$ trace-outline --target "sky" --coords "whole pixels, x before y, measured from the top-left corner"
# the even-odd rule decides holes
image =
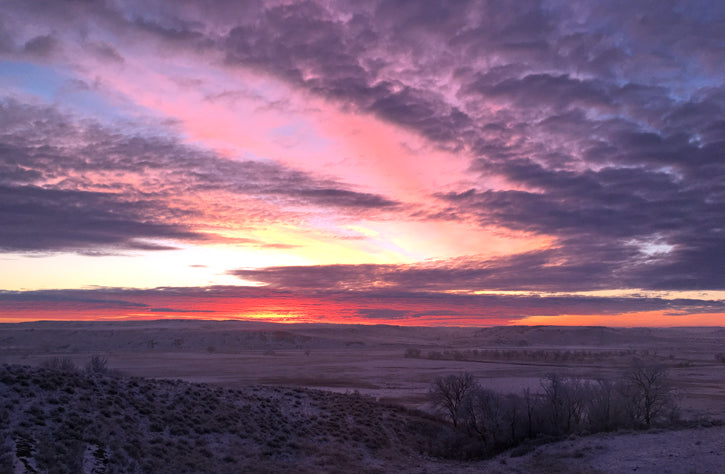
[[[527,324],[634,326],[725,326],[725,3],[718,1],[544,1],[314,0],[308,1],[0,0],[0,321],[194,318],[373,324],[477,326]]]

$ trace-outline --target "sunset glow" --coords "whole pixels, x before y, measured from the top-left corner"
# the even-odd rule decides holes
[[[612,7],[605,2],[316,2],[195,2],[119,2],[2,2],[0,32],[0,321],[192,318],[374,324],[479,326],[521,324],[637,326],[725,326],[725,59],[725,9],[719,2],[664,2],[655,12],[638,1]]]

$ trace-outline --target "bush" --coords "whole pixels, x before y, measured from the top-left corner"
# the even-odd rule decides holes
[[[77,369],[74,363],[71,359],[54,357],[50,359],[44,360],[40,367],[51,370],[62,372],[76,372]]]
[[[86,372],[90,374],[103,374],[108,372],[107,363],[108,361],[106,357],[95,355],[90,360],[87,364],[85,368]]]

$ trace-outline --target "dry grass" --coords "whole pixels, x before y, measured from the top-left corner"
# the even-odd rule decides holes
[[[0,363],[5,363],[0,380],[0,473],[22,465],[26,472],[364,472],[529,472],[597,464],[602,455],[599,451],[567,446],[547,457],[550,447],[522,446],[518,458],[506,453],[489,462],[452,462],[439,456],[475,452],[465,439],[455,436],[448,426],[424,414],[373,401],[378,398],[425,409],[429,384],[437,377],[468,370],[489,389],[502,393],[541,389],[540,378],[552,371],[566,376],[616,380],[633,356],[650,358],[669,368],[688,418],[703,412],[702,420],[723,414],[725,394],[722,388],[724,328],[636,329],[527,327],[475,329],[463,328],[403,328],[384,326],[282,325],[230,322],[154,321],[138,322],[0,324]],[[63,358],[84,366],[97,353],[108,357],[108,366],[142,378],[100,375],[65,369]],[[16,364],[45,365],[50,360],[51,367],[33,370]],[[430,352],[442,354],[440,359],[428,359]],[[309,389],[319,387],[339,394]]]
[[[382,472],[396,466],[401,469],[428,456],[434,449],[439,437],[451,431],[445,424],[423,413],[397,406],[379,403],[362,396],[301,389],[259,387],[242,390],[233,390],[202,384],[106,375],[63,369],[4,365],[0,370],[0,413],[2,420],[0,472],[13,472],[14,465],[22,465],[27,472],[83,472],[83,466],[93,466],[97,472],[337,472],[347,470],[358,472]]]

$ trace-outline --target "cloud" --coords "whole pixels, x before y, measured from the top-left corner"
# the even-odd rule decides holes
[[[408,265],[382,264],[291,266],[232,270],[231,274],[247,281],[256,281],[277,289],[318,292],[356,292],[361,291],[420,292],[471,291],[489,290],[508,291],[574,292],[611,289],[632,288],[657,289],[674,289],[678,287],[692,289],[711,289],[693,285],[694,273],[677,272],[672,268],[681,265],[685,271],[687,266],[677,262],[677,257],[660,258],[645,255],[641,249],[634,245],[614,249],[609,245],[583,241],[567,241],[562,247],[488,259],[470,257]],[[717,286],[719,282],[715,273],[719,260],[709,264],[702,255],[700,263],[706,267],[697,273],[698,278],[707,271]],[[696,261],[697,257],[692,255],[691,260]]]
[[[204,236],[180,225],[162,224],[145,220],[146,211],[157,204],[150,201],[126,201],[113,194],[62,190],[54,190],[31,186],[0,186],[0,219],[3,223],[0,233],[0,249],[7,251],[53,251],[64,250],[85,251],[95,246],[149,250],[163,250],[175,247],[144,242],[137,239],[203,240]]]
[[[40,35],[42,36],[37,36],[27,41],[24,46],[24,51],[29,54],[34,56],[45,57],[51,56],[54,51],[58,48],[57,41],[52,36],[46,35]]]
[[[335,207],[384,209],[398,206],[401,203],[374,194],[354,192],[342,189],[326,188],[320,188],[318,189],[278,190],[278,193],[302,198],[318,205]]]
[[[104,60],[113,63],[119,64],[123,64],[125,60],[121,54],[111,45],[105,42],[101,41],[88,43],[86,47],[91,53]]]
[[[44,305],[60,303],[70,303],[88,305],[93,309],[100,307],[109,308],[145,308],[147,304],[114,298],[113,295],[109,298],[105,290],[40,290],[28,292],[17,292],[0,290],[0,302],[5,302],[25,304],[35,304]]]
[[[412,316],[410,311],[380,308],[363,308],[357,310],[357,313],[364,318],[372,320],[379,319],[389,320],[404,319],[410,318]]]
[[[151,308],[147,311],[154,313],[214,313],[214,310],[209,310],[187,309],[161,308]]]
[[[78,290],[47,290],[16,292],[0,291],[0,313],[10,318],[17,312],[35,312],[48,319],[69,318],[78,319],[99,318],[158,317],[163,314],[214,314],[214,318],[258,318],[262,315],[290,318],[300,321],[341,323],[356,322],[400,324],[404,323],[423,324],[435,321],[450,324],[499,324],[531,316],[585,315],[616,315],[622,317],[621,322],[626,323],[628,314],[656,311],[675,317],[692,313],[723,313],[725,305],[722,301],[690,299],[669,299],[637,297],[548,296],[491,294],[481,295],[426,292],[407,292],[395,290],[363,290],[356,292],[330,292],[315,294],[300,290],[290,291],[266,288],[249,288],[229,286],[142,289],[105,288]]]
[[[328,207],[357,216],[393,209],[400,203],[380,195],[354,191],[333,180],[316,178],[305,173],[270,162],[224,159],[211,152],[185,145],[172,135],[140,133],[134,130],[110,130],[97,123],[79,119],[50,107],[25,105],[7,98],[0,102],[2,134],[0,138],[0,213],[4,224],[0,229],[0,248],[6,251],[76,251],[88,253],[94,248],[161,250],[175,247],[148,240],[197,241],[213,240],[271,248],[293,248],[289,244],[246,238],[224,238],[206,230],[206,216],[236,213],[236,219],[262,219],[268,222],[284,218],[291,210],[277,215],[264,209],[280,206],[302,208],[302,213]],[[252,209],[235,209],[218,196],[237,195]],[[206,197],[201,201],[186,197],[191,193]]]
[[[118,64],[140,45],[192,62],[200,60],[220,74],[252,71],[284,82],[297,93],[315,96],[346,112],[369,115],[412,132],[470,164],[469,177],[445,189],[430,189],[431,202],[408,203],[275,163],[229,159],[181,144],[178,136],[130,133],[82,123],[55,110],[4,103],[0,175],[10,207],[5,210],[17,230],[0,235],[5,247],[68,248],[81,244],[131,246],[143,239],[198,239],[204,216],[240,216],[239,208],[252,207],[239,220],[300,220],[317,209],[332,210],[349,219],[379,218],[462,221],[486,229],[522,232],[551,239],[551,248],[497,258],[418,268],[374,266],[270,269],[247,275],[286,287],[350,288],[378,277],[384,284],[438,288],[449,278],[462,288],[553,290],[640,288],[663,289],[725,289],[725,240],[721,223],[725,218],[725,130],[725,64],[722,47],[725,36],[725,8],[716,2],[702,2],[684,9],[678,2],[663,1],[655,9],[645,2],[489,1],[435,2],[411,1],[339,2],[215,2],[214,10],[194,1],[147,7],[140,2],[39,4],[34,2],[10,2],[0,32],[0,52],[59,61],[73,40],[67,32],[94,24],[107,35],[92,33],[81,41],[96,56]],[[56,237],[31,238],[34,227],[22,219],[48,219],[54,211],[76,223],[74,230],[58,224]],[[210,197],[207,208],[178,198],[189,193]],[[293,284],[287,274],[310,275],[315,281]],[[63,203],[79,207],[80,216],[72,215]],[[22,198],[35,207],[22,214]],[[23,19],[36,18],[38,24],[30,28]],[[90,228],[95,220],[115,224]]]
[[[450,207],[437,215],[470,216],[481,224],[556,237],[556,250],[512,257],[493,266],[522,287],[613,288],[621,284],[644,288],[723,289],[725,279],[714,270],[725,259],[725,246],[718,223],[725,218],[721,183],[725,172],[720,155],[725,142],[713,124],[723,122],[722,87],[716,76],[724,71],[706,58],[719,55],[716,38],[724,38],[716,26],[724,24],[721,10],[714,17],[689,15],[668,4],[656,12],[644,11],[637,2],[614,10],[589,2],[575,10],[564,3],[467,3],[429,8],[423,4],[380,2],[375,9],[355,9],[351,17],[310,2],[267,9],[258,23],[234,28],[224,45],[229,63],[262,68],[314,93],[351,105],[417,132],[440,145],[470,150],[477,155],[472,168],[480,172],[482,188],[435,195]],[[630,242],[663,241],[674,250],[655,259],[638,255]],[[460,84],[454,101],[432,83],[448,74],[454,74],[448,88]],[[697,79],[708,86],[695,86],[676,76],[706,65],[708,70]],[[506,179],[511,189],[485,189],[482,182],[491,175]],[[534,259],[541,277],[528,276],[521,263]],[[484,278],[484,285],[506,286],[501,276]],[[671,56],[656,56],[657,48],[668,44]],[[698,54],[692,55],[682,45],[689,43]],[[623,33],[618,41],[614,32],[619,24]],[[426,28],[435,16],[436,29]]]

